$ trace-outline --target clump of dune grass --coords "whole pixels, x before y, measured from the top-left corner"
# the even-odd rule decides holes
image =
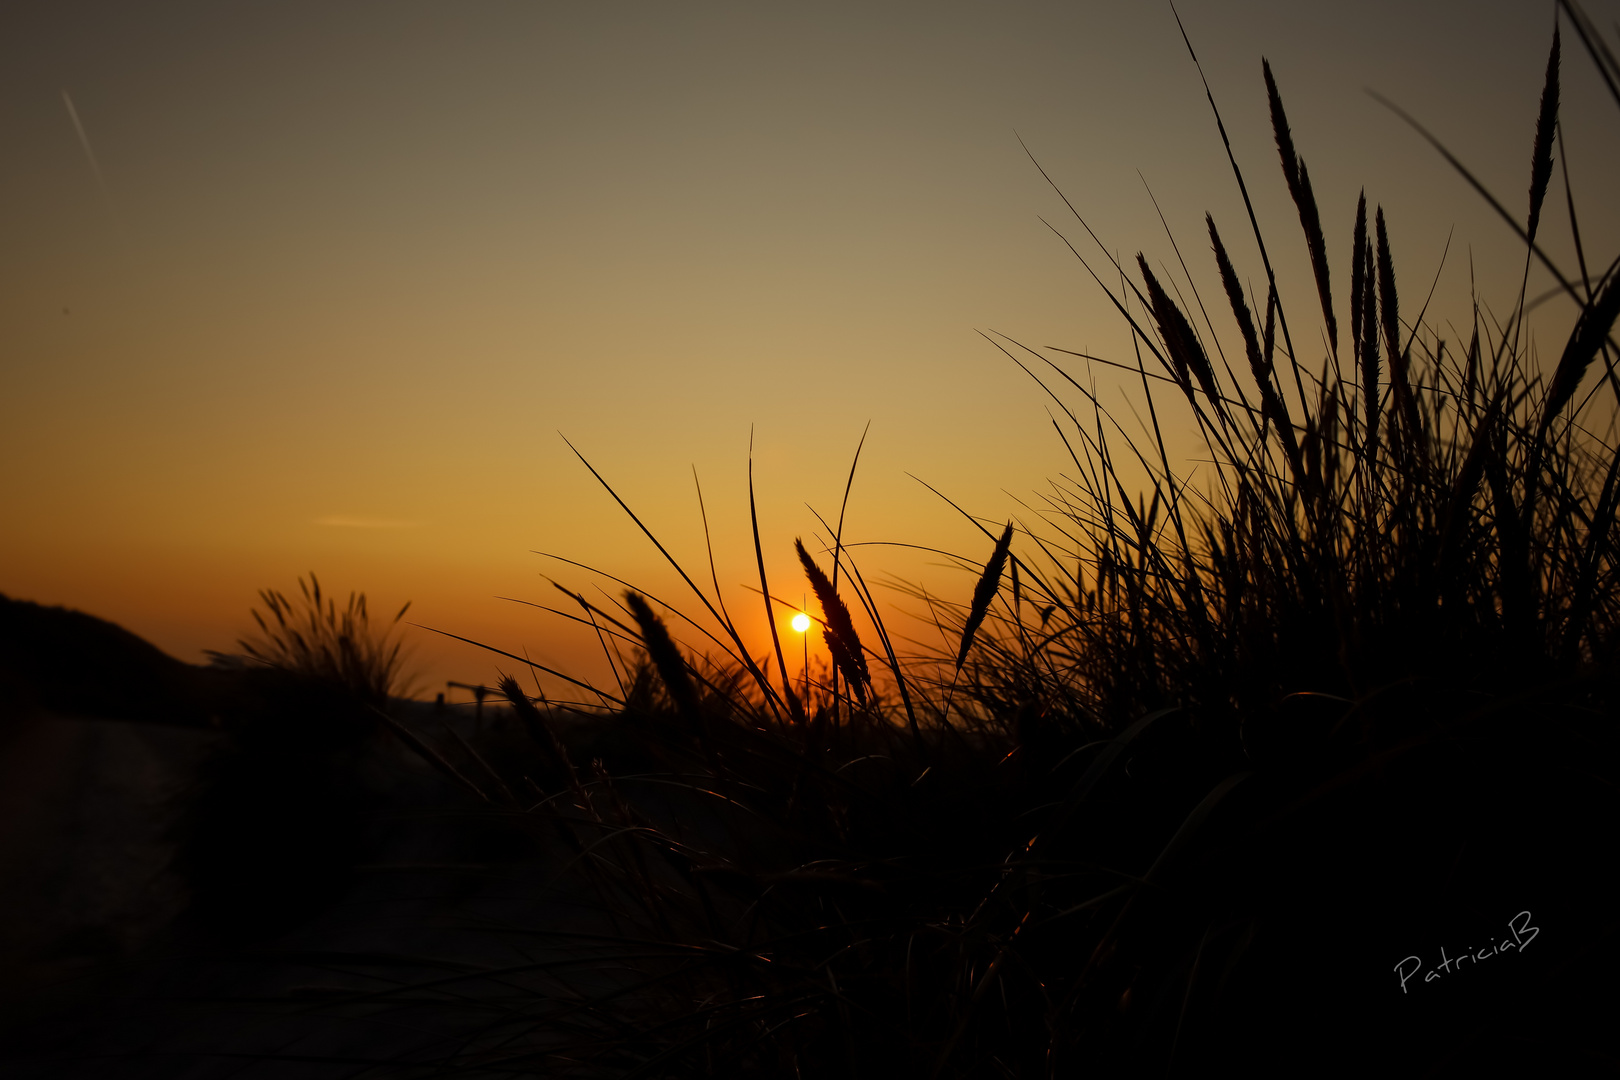
[[[1319,215],[1268,64],[1265,73],[1277,145],[1301,221],[1327,323],[1328,348],[1313,366],[1295,346],[1258,229],[1252,235],[1267,277],[1263,336],[1215,220],[1206,221],[1215,267],[1251,379],[1219,382],[1207,351],[1219,349],[1218,302],[1201,336],[1138,255],[1143,284],[1109,292],[1138,343],[1137,376],[1148,398],[1154,440],[1139,448],[1063,364],[1005,338],[1002,347],[1059,405],[1068,424],[1054,423],[1076,467],[1040,509],[1061,531],[1048,540],[1033,523],[1022,528],[1041,555],[1014,559],[1038,598],[1039,629],[1003,610],[981,691],[1013,681],[1075,723],[1107,732],[1156,707],[1195,705],[1206,724],[1228,724],[1270,710],[1290,691],[1309,690],[1357,698],[1398,680],[1442,672],[1459,683],[1503,693],[1597,670],[1613,661],[1620,608],[1614,588],[1615,435],[1595,435],[1587,417],[1605,418],[1593,391],[1566,413],[1593,362],[1602,356],[1607,387],[1616,389],[1610,333],[1620,292],[1616,265],[1564,284],[1582,311],[1549,380],[1528,367],[1523,299],[1502,326],[1476,301],[1467,342],[1448,341],[1422,320],[1403,322],[1387,214],[1378,206],[1371,238],[1363,195],[1352,238],[1350,348],[1339,352]],[[1152,390],[1166,382],[1181,391],[1213,462],[1204,492],[1173,469],[1157,432],[1165,415]],[[1531,251],[1548,184],[1558,95],[1556,39],[1532,157],[1529,228],[1515,226]],[[1150,496],[1132,505],[1113,468],[1120,452],[1138,460],[1152,476]],[[1084,421],[1057,389],[1065,385],[1091,407]],[[1003,711],[1003,697],[992,691],[986,705]]]
[[[393,634],[411,605],[408,601],[381,631],[371,626],[365,594],[351,592],[344,609],[337,609],[335,598],[323,594],[317,576],[311,572],[308,582],[298,578],[299,598],[291,599],[277,589],[263,589],[259,594],[266,614],[255,608],[250,612],[262,636],[241,639],[238,643],[247,659],[300,677],[344,689],[366,703],[383,707],[391,696],[406,696],[410,689],[405,667],[408,657]]]
[[[1611,332],[1620,306],[1620,264],[1566,276],[1535,243],[1554,162],[1560,58],[1556,38],[1533,146],[1528,223],[1502,212],[1581,310],[1550,378],[1533,370],[1523,291],[1504,322],[1477,302],[1464,342],[1446,340],[1398,290],[1395,228],[1382,207],[1359,199],[1349,239],[1349,320],[1340,336],[1329,269],[1333,247],[1269,64],[1261,71],[1286,186],[1301,224],[1325,332],[1320,355],[1291,317],[1252,209],[1245,230],[1205,222],[1211,256],[1199,271],[1113,263],[1093,273],[1133,332],[1134,356],[1105,360],[993,339],[1058,406],[1053,425],[1075,468],[1029,521],[982,523],[983,549],[955,556],[978,583],[961,605],[915,589],[952,644],[904,653],[837,520],[795,550],[819,605],[832,662],[795,694],[774,623],[781,602],[767,583],[757,513],[752,524],[771,654],[751,657],[712,572],[705,590],[593,469],[700,602],[696,614],[634,589],[604,607],[561,588],[622,675],[610,690],[551,671],[594,700],[541,702],[591,719],[563,732],[512,679],[501,686],[550,763],[509,809],[550,829],[567,872],[588,882],[613,930],[573,937],[574,953],[527,971],[613,973],[606,986],[535,991],[518,1006],[490,1003],[487,1025],[439,1065],[473,1074],[532,1070],[555,1076],[925,1076],[1208,1075],[1224,1065],[1322,1075],[1514,1065],[1568,1073],[1602,1059],[1605,1002],[1568,976],[1615,960],[1614,894],[1596,854],[1614,842],[1620,625],[1615,511],[1620,502],[1620,453],[1591,429],[1599,390],[1620,391]],[[1387,970],[1410,951],[1544,904],[1563,941],[1412,1005]],[[1076,359],[1123,369],[1147,399],[1148,438],[1135,442],[1066,365]],[[1212,462],[1197,478],[1173,469],[1161,431],[1191,419]],[[1620,70],[1578,7],[1561,8],[1612,87]],[[1121,479],[1126,457],[1150,475],[1134,498]],[[409,991],[464,998],[455,977]],[[1258,294],[1241,284],[1259,263]]]
[[[213,939],[245,941],[272,935],[318,912],[342,892],[363,841],[365,797],[358,770],[364,748],[381,723],[432,758],[432,751],[387,714],[390,698],[408,694],[404,650],[394,635],[409,603],[381,630],[371,625],[365,594],[351,593],[341,609],[311,573],[294,600],[274,588],[259,592],[264,609],[251,612],[262,635],[239,640],[240,654],[214,653],[216,664],[240,670],[219,717],[226,735],[212,750],[188,795],[174,831],[176,865],[191,892],[190,923]]]

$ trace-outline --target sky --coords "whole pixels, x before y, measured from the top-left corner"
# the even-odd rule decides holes
[[[0,51],[0,593],[110,618],[189,662],[235,646],[264,587],[291,593],[309,571],[339,597],[358,589],[386,619],[404,603],[421,694],[516,667],[447,633],[601,680],[607,671],[594,633],[528,604],[572,607],[553,579],[606,607],[624,587],[561,556],[628,582],[696,617],[699,602],[584,462],[593,466],[696,580],[708,582],[700,481],[718,579],[757,653],[766,641],[749,514],[749,465],[772,592],[796,600],[807,590],[791,543],[826,535],[810,508],[834,518],[864,430],[844,531],[865,574],[964,602],[974,575],[915,544],[983,562],[992,542],[923,482],[993,527],[1013,516],[1039,531],[1042,492],[1071,465],[1049,418],[1049,398],[984,335],[1134,362],[1129,332],[1059,232],[1094,266],[1107,266],[1063,198],[1123,261],[1139,252],[1185,286],[1172,236],[1204,296],[1219,296],[1202,215],[1213,214],[1246,281],[1263,273],[1208,101],[1168,3],[1022,3],[75,3],[9,3]],[[1379,92],[1419,118],[1519,215],[1554,14],[1552,3],[1182,1],[1178,9],[1222,114],[1310,366],[1325,355],[1315,292],[1271,137],[1260,58],[1269,57],[1322,210],[1341,323],[1348,318],[1348,250],[1358,191],[1386,212],[1405,307],[1434,285],[1429,322],[1467,326],[1471,281],[1494,311],[1513,307],[1524,249],[1447,163],[1367,91]],[[1562,124],[1584,241],[1599,263],[1617,251],[1620,112],[1565,26]],[[1069,369],[1134,427],[1125,373],[1076,361]],[[1560,299],[1536,309],[1536,347],[1555,361],[1576,309]],[[1176,467],[1198,468],[1190,417],[1166,410]],[[1561,196],[1542,225],[1550,253],[1575,263]],[[897,620],[927,612],[899,589],[877,589]],[[1612,29],[1620,4],[1589,0],[1592,19]],[[930,624],[913,622],[922,645],[946,644]]]

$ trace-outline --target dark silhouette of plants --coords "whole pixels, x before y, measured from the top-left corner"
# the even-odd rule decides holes
[[[1120,265],[1076,212],[1107,265],[1076,253],[1133,332],[1132,363],[989,338],[1048,394],[1073,468],[1028,520],[981,522],[983,550],[953,557],[979,578],[967,604],[910,589],[953,644],[912,648],[890,628],[838,520],[795,551],[818,600],[833,662],[800,699],[790,682],[768,585],[757,513],[751,523],[773,657],[752,657],[711,573],[707,592],[600,477],[703,605],[696,617],[638,589],[603,607],[559,585],[624,677],[615,691],[561,676],[595,701],[533,699],[511,678],[501,688],[546,760],[521,799],[508,784],[500,811],[549,836],[560,864],[598,897],[603,932],[531,931],[574,942],[570,956],[403,988],[464,1007],[472,987],[532,977],[524,992],[482,1003],[487,1022],[436,1065],[475,1076],[927,1076],[1208,1075],[1226,1065],[1317,1075],[1513,1066],[1565,1075],[1603,1061],[1608,1002],[1571,978],[1573,950],[1491,961],[1520,974],[1407,1011],[1388,970],[1412,933],[1473,933],[1529,904],[1555,904],[1567,950],[1591,947],[1593,972],[1615,960],[1617,902],[1600,857],[1615,839],[1620,453],[1589,427],[1601,388],[1620,394],[1611,329],[1620,310],[1620,262],[1566,276],[1535,242],[1555,158],[1560,52],[1555,37],[1532,153],[1528,226],[1501,212],[1581,311],[1548,379],[1531,365],[1523,293],[1504,322],[1477,300],[1465,342],[1445,339],[1397,289],[1397,228],[1362,196],[1350,232],[1349,319],[1338,333],[1326,228],[1269,63],[1261,70],[1285,181],[1302,226],[1325,333],[1319,357],[1295,334],[1235,156],[1253,249],[1205,219],[1218,302],[1206,305],[1188,263]],[[1134,442],[1068,365],[1073,359],[1123,369],[1145,395],[1148,438]],[[1210,457],[1203,490],[1173,468],[1161,431],[1187,409]],[[1559,5],[1620,104],[1620,69],[1581,10]],[[1149,489],[1133,498],[1122,479],[1125,459],[1147,471]],[[469,795],[491,804],[500,777],[487,784],[463,775]],[[670,631],[672,614],[705,641],[692,651]],[[1257,256],[1263,275],[1250,295],[1239,267]],[[1223,351],[1235,333],[1241,379]]]
[[[251,613],[263,636],[239,640],[246,658],[314,681],[346,689],[361,701],[381,707],[393,696],[407,696],[410,689],[404,668],[408,657],[402,653],[402,642],[394,639],[393,632],[411,606],[408,601],[381,632],[371,626],[364,593],[350,593],[345,609],[337,609],[334,597],[323,595],[317,576],[311,572],[308,583],[299,577],[299,597],[295,600],[272,588],[259,591],[267,615],[254,608]]]

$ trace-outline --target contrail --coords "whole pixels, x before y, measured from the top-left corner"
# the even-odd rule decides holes
[[[112,200],[100,166],[69,93],[64,89],[61,94],[82,146],[108,207],[110,214],[112,210]]]

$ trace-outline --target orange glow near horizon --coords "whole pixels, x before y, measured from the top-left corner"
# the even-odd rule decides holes
[[[363,591],[378,613],[412,602],[405,628],[421,694],[523,668],[460,637],[610,686],[615,645],[592,628],[580,599],[617,618],[627,583],[662,605],[674,635],[697,653],[728,639],[704,603],[723,604],[755,657],[770,652],[753,526],[775,596],[805,589],[795,536],[829,569],[834,527],[899,638],[950,651],[909,582],[961,603],[994,543],[924,483],[986,522],[1038,525],[1077,476],[1053,422],[1073,427],[1061,408],[999,349],[1058,347],[1135,365],[1129,329],[1048,221],[1107,279],[1139,250],[1192,300],[1182,258],[1206,301],[1220,296],[1202,216],[1212,213],[1248,286],[1261,289],[1265,272],[1202,86],[1168,6],[937,5],[926,13],[845,3],[805,7],[293,4],[263,9],[43,9],[0,43],[0,120],[12,165],[0,175],[0,594],[98,614],[192,663],[248,634],[259,589],[289,590],[311,570],[337,596]],[[1308,256],[1278,166],[1259,63],[1269,57],[1322,210],[1337,306],[1347,313],[1349,246],[1357,192],[1385,210],[1408,318],[1435,284],[1428,320],[1466,344],[1471,280],[1499,318],[1517,299],[1524,248],[1424,141],[1363,91],[1369,86],[1419,116],[1516,213],[1522,202],[1552,18],[1538,5],[1374,2],[1355,6],[1189,0],[1178,7],[1231,136],[1308,369],[1326,357]],[[1612,99],[1566,33],[1562,127],[1586,251],[1620,249]],[[1134,437],[1149,438],[1139,385],[1119,369],[1047,352]],[[1205,454],[1180,403],[1164,398],[1160,416],[1172,465],[1190,473]],[[1555,363],[1575,307],[1553,299],[1531,321],[1543,370]],[[1559,261],[1576,263],[1558,174],[1538,238]],[[1034,369],[1087,424],[1084,397],[1038,361]],[[1020,139],[1104,244],[1095,246],[1027,156]],[[1235,330],[1211,302],[1209,323],[1233,362]],[[838,585],[864,636],[867,619],[845,576]],[[616,497],[681,565],[678,573]],[[847,505],[844,485],[869,422]],[[1122,476],[1137,478],[1111,429]],[[1533,265],[1531,297],[1552,280]]]

